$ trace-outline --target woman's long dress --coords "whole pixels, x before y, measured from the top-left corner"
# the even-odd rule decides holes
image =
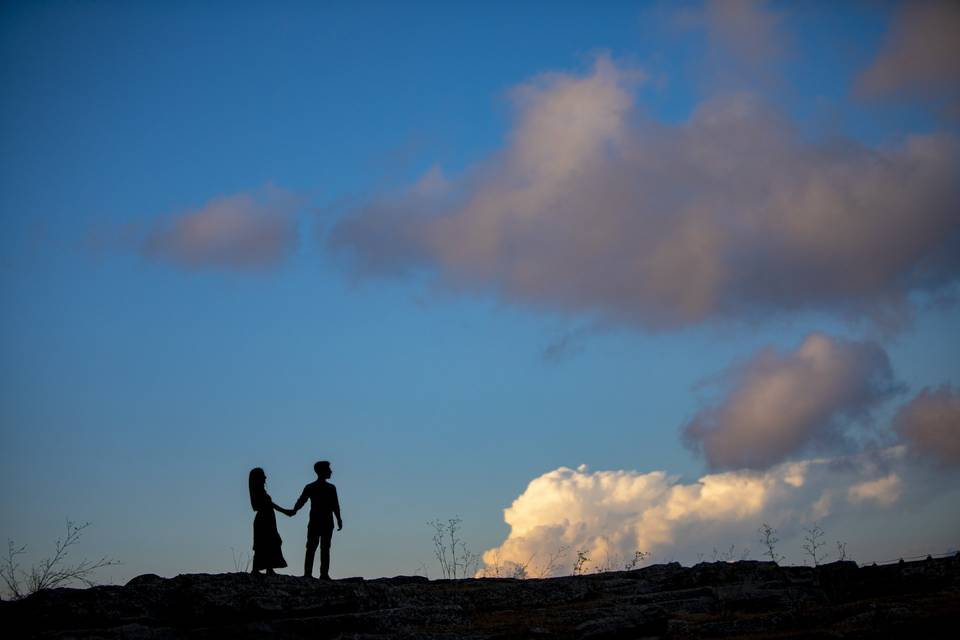
[[[256,514],[253,528],[254,538],[253,547],[254,551],[253,564],[253,570],[288,567],[281,550],[282,540],[277,530],[276,520],[272,501],[268,493],[264,492],[256,500]]]

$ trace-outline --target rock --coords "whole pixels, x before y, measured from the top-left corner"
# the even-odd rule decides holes
[[[430,583],[429,579],[423,576],[397,576],[390,578],[380,578],[373,581],[375,582],[395,585],[414,584],[419,584]]]
[[[537,580],[479,579],[429,581],[421,576],[323,581],[283,575],[219,574],[183,574],[170,579],[150,574],[134,577],[125,586],[46,590],[16,602],[0,602],[4,630],[21,628],[25,637],[90,638],[248,638],[274,635],[286,638],[419,639],[469,638],[473,639],[552,638],[572,639],[770,637],[801,638],[931,637],[960,617],[960,557],[864,567],[846,561],[815,567],[781,567],[769,562],[703,563],[686,568],[674,563],[627,571]]]
[[[578,625],[574,629],[576,638],[583,640],[613,640],[623,638],[635,638],[649,636],[660,636],[668,630],[669,617],[665,610],[654,605],[635,607],[622,607],[615,611],[589,620]]]
[[[164,579],[156,574],[143,574],[133,578],[127,582],[127,586],[142,586],[154,584],[157,584],[163,581]]]

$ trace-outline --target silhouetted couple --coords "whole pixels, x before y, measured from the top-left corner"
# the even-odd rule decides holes
[[[282,540],[277,530],[275,510],[292,517],[309,501],[311,501],[304,566],[304,577],[312,577],[315,552],[319,545],[321,553],[320,579],[329,580],[330,550],[335,516],[338,530],[342,530],[342,521],[336,487],[327,481],[333,475],[329,461],[319,461],[314,464],[317,480],[305,486],[293,509],[286,509],[275,504],[265,489],[266,475],[263,469],[258,467],[251,470],[249,476],[249,489],[251,505],[256,514],[254,521],[254,541],[253,574],[265,569],[267,574],[274,574],[274,569],[288,566],[281,552]]]

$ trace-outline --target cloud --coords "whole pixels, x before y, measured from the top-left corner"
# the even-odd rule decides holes
[[[863,95],[877,97],[918,97],[942,101],[960,117],[960,26],[960,4],[952,0],[903,2],[895,14],[888,35],[878,55],[857,80],[856,90]]]
[[[947,384],[935,389],[924,388],[908,403],[900,409],[894,419],[894,428],[914,452],[931,457],[945,465],[960,465],[960,390]]]
[[[884,350],[877,343],[849,341],[814,332],[794,352],[783,353],[770,349],[762,350],[744,363],[727,371],[723,378],[729,388],[720,401],[702,409],[683,427],[683,438],[688,447],[703,454],[711,468],[766,468],[809,448],[843,442],[845,429],[851,421],[869,416],[871,409],[897,391],[889,361]]]
[[[569,573],[577,550],[585,550],[593,564],[591,569],[631,558],[636,550],[654,553],[659,562],[669,556],[688,557],[732,536],[754,538],[758,526],[765,521],[786,534],[802,525],[829,515],[836,509],[850,510],[890,507],[900,498],[899,477],[887,470],[901,464],[902,446],[866,455],[832,459],[816,459],[782,464],[762,473],[740,470],[704,476],[688,484],[661,471],[644,472],[621,470],[591,472],[583,465],[575,470],[564,466],[535,478],[503,514],[511,530],[502,544],[483,553],[484,575],[510,574],[514,566],[527,564],[529,575]],[[852,500],[842,500],[849,490]]]
[[[872,502],[884,506],[890,506],[898,501],[902,493],[902,481],[896,473],[892,473],[886,476],[854,485],[848,489],[848,500],[852,503]]]
[[[700,7],[684,9],[677,14],[681,27],[705,30],[712,47],[730,52],[742,62],[754,65],[766,64],[784,54],[784,35],[780,28],[784,16],[771,10],[769,3],[762,0],[709,0]]]
[[[276,266],[291,254],[297,245],[298,224],[294,214],[299,205],[297,198],[275,187],[269,187],[257,193],[241,193],[212,199],[198,209],[186,211],[160,223],[148,232],[140,247],[142,255],[187,269],[200,269],[211,268],[245,270],[260,269]]]
[[[462,176],[445,177],[442,190],[421,188],[437,181],[428,174],[417,188],[376,199],[348,212],[332,229],[329,244],[348,257],[357,274],[402,275],[420,271],[436,274],[436,283],[445,289],[493,292],[504,300],[536,308],[596,316],[600,322],[660,330],[723,320],[750,322],[794,312],[819,311],[881,323],[901,317],[912,293],[942,291],[960,275],[960,218],[955,214],[960,195],[960,144],[949,134],[913,136],[894,148],[871,148],[849,140],[812,141],[800,134],[784,117],[749,94],[726,95],[706,101],[683,123],[667,126],[644,118],[633,97],[644,76],[600,55],[589,74],[545,74],[512,91],[517,113],[507,146]]]
[[[779,7],[775,11],[766,0],[707,0],[698,5],[682,7],[675,11],[673,21],[681,30],[693,33],[696,38],[693,44],[699,55],[697,65],[692,69],[694,78],[700,89],[709,92],[761,86],[770,91],[776,90],[782,83],[779,64],[789,49],[789,32],[781,28],[787,16]]]

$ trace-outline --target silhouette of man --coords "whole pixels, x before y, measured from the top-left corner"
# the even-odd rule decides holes
[[[336,487],[326,481],[333,475],[329,461],[318,461],[313,466],[319,479],[305,486],[293,509],[294,513],[298,512],[309,499],[311,503],[304,566],[304,577],[312,577],[315,554],[318,544],[321,552],[320,565],[321,579],[329,580],[330,549],[333,530],[333,518],[336,517],[337,530],[342,530],[342,521]]]

